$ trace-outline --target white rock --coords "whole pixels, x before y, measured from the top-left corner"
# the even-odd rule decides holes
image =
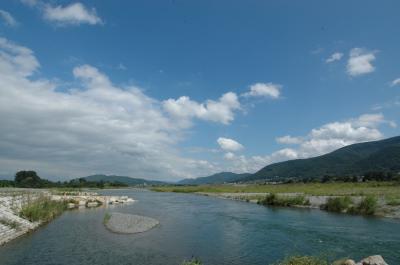
[[[378,255],[374,255],[366,258],[359,262],[363,265],[388,265],[384,260],[382,256]]]

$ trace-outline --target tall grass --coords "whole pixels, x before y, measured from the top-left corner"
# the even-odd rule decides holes
[[[352,205],[353,202],[349,196],[346,196],[342,197],[334,197],[328,198],[326,204],[321,207],[323,209],[328,211],[337,212],[347,212]]]
[[[350,210],[351,213],[367,215],[374,215],[377,207],[377,199],[373,196],[365,196],[356,207],[354,207],[351,209]]]
[[[41,197],[36,200],[30,201],[25,205],[22,208],[20,212],[20,216],[29,220],[33,222],[38,221],[47,222],[53,219],[59,215],[65,210],[67,209],[67,203],[63,201],[54,201],[47,197]]]

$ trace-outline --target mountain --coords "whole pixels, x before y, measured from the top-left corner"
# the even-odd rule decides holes
[[[159,181],[149,180],[138,178],[133,178],[125,176],[108,175],[96,174],[98,175],[93,175],[85,177],[84,178],[85,180],[95,182],[101,182],[99,181],[108,182],[117,182],[126,184],[130,186],[141,185],[145,184],[146,185],[161,185],[165,184],[165,182]]]
[[[251,174],[248,173],[238,174],[230,172],[221,172],[205,177],[201,177],[193,179],[184,179],[178,182],[178,184],[196,185],[203,184],[219,184],[231,182],[234,182],[238,180],[242,179],[251,175]]]
[[[378,141],[360,143],[347,146],[327,154],[321,156],[305,159],[299,159],[282,162],[269,165],[263,168],[257,172],[249,176],[242,179],[242,181],[269,180],[276,178],[321,178],[324,176],[337,176],[362,175],[369,171],[400,172],[400,136]]]

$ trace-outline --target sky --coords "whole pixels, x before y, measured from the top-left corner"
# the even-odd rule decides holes
[[[157,1],[147,0],[139,1],[8,0],[0,2],[0,176],[11,177],[19,170],[36,170],[40,176],[53,180],[68,179],[101,173],[170,181],[204,176],[223,171],[252,173],[269,164],[292,159],[314,157],[354,143],[377,140],[399,135],[400,114],[400,1],[350,1],[290,0],[270,1],[190,1],[184,0]]]

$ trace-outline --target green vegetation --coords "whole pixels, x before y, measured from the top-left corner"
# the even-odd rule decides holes
[[[375,213],[377,206],[377,198],[371,195],[367,196],[362,198],[358,204],[354,205],[354,204],[351,198],[347,196],[343,197],[337,197],[328,199],[326,204],[321,207],[323,209],[329,211],[343,213],[347,212],[353,214],[372,215]]]
[[[5,187],[15,187],[15,185],[14,181],[8,180],[0,180],[0,188]]]
[[[29,220],[33,222],[38,221],[42,221],[47,222],[53,219],[59,215],[65,210],[67,209],[67,203],[59,201],[54,201],[47,197],[40,197],[39,199],[29,202],[24,206],[22,208],[20,212],[20,216]]]
[[[0,219],[0,224],[2,224],[11,228],[14,229],[18,230],[20,226],[18,225],[20,224],[14,221],[13,221],[3,218]]]
[[[202,265],[202,263],[199,259],[195,258],[192,258],[192,259],[188,261],[184,261],[181,265]]]
[[[386,204],[390,206],[399,206],[400,204],[400,198],[399,198],[388,196],[386,200]]]
[[[111,217],[111,214],[108,212],[106,212],[103,219],[103,224],[107,224]]]
[[[344,176],[357,177],[367,176],[364,180],[399,180],[400,164],[400,136],[379,141],[369,142],[350,145],[339,149],[328,154],[313,158],[292,160],[273,164],[265,167],[259,171],[241,180],[244,181],[255,181],[259,180],[280,181],[286,179],[321,179],[324,177]]]
[[[328,198],[327,203],[321,208],[328,211],[343,213],[341,212],[347,212],[352,205],[353,202],[349,196],[345,196],[343,197],[334,197]]]
[[[306,195],[350,196],[359,196],[370,195],[394,198],[400,199],[400,183],[396,182],[361,182],[357,183],[347,182],[335,182],[333,183],[298,183],[278,184],[274,185],[270,184],[262,184],[220,185],[210,185],[188,186],[162,186],[150,188],[154,191],[163,192],[173,192],[192,193],[196,192],[211,193],[302,193]]]
[[[20,171],[16,173],[14,181],[6,180],[0,180],[0,187],[8,187],[31,188],[48,188],[69,189],[92,188],[106,188],[127,187],[128,184],[115,181],[105,181],[101,180],[97,181],[89,181],[84,178],[74,179],[69,181],[61,182],[54,182],[44,179],[40,178],[35,171]]]
[[[350,210],[351,214],[352,213],[367,215],[372,215],[375,213],[377,206],[377,201],[376,197],[372,196],[365,196],[358,205]]]
[[[287,207],[297,205],[309,205],[309,201],[303,196],[302,195],[290,196],[279,196],[274,193],[272,193],[268,195],[263,199],[258,201],[258,203],[263,205],[278,206],[283,206]]]

